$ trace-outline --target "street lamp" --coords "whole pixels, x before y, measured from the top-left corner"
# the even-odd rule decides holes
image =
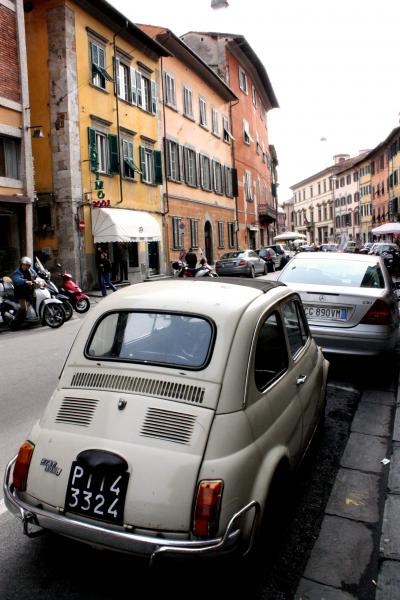
[[[337,179],[337,175],[331,175],[330,179],[331,183],[332,191],[332,205],[333,225],[333,241],[335,244],[336,240],[336,224],[335,203],[335,191],[334,193],[335,187],[335,183]]]

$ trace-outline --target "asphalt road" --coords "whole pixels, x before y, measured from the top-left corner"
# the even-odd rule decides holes
[[[292,600],[317,536],[348,436],[350,425],[363,389],[394,376],[394,364],[382,359],[332,359],[328,389],[328,400],[324,432],[298,475],[293,491],[288,516],[282,527],[282,534],[272,558],[268,559],[261,554],[257,561],[236,563],[183,563],[179,560],[171,560],[150,571],[144,562],[127,556],[96,550],[76,542],[49,534],[30,540],[23,535],[20,525],[5,510],[0,499],[0,600],[110,600],[116,598],[156,598],[173,596],[175,600],[208,596],[211,600],[230,597],[263,600]],[[12,457],[42,411],[56,384],[58,375],[80,324],[80,318],[75,318],[58,330],[43,328],[22,332],[0,332],[2,352],[0,399],[0,476],[2,480],[6,462]]]

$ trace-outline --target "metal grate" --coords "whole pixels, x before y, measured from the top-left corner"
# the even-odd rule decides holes
[[[197,416],[188,414],[154,408],[149,408],[146,415],[141,431],[141,435],[154,438],[161,439],[181,444],[189,444],[192,436],[194,426]]]
[[[95,411],[98,403],[98,399],[93,399],[73,398],[68,397],[64,398],[55,420],[56,424],[60,422],[83,427],[88,427],[91,423]]]
[[[204,399],[205,389],[197,386],[169,381],[158,380],[141,377],[110,374],[78,372],[73,375],[71,383],[71,387],[92,389],[113,390],[123,392],[127,392],[175,400],[179,400],[198,404],[202,404]]]

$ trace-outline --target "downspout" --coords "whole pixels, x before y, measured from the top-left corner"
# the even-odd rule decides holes
[[[231,150],[232,164],[232,168],[236,170],[235,155],[235,144],[233,126],[233,120],[232,107],[239,103],[239,99],[234,102],[229,102],[229,115],[231,128],[232,138]],[[238,198],[236,194],[234,197],[234,206],[235,228],[235,249],[237,250],[239,249],[238,242],[239,216],[238,213]],[[237,179],[237,192],[239,188]]]
[[[163,156],[165,179],[165,193],[163,196],[163,208],[162,213],[164,234],[165,250],[165,256],[167,269],[169,270],[170,257],[169,246],[169,239],[166,215],[169,213],[169,195],[168,188],[167,165],[166,129],[166,117],[164,97],[164,81],[163,60],[163,56],[160,57],[161,69],[161,89],[162,103],[163,125]]]
[[[116,100],[116,110],[117,132],[117,155],[118,161],[119,177],[120,199],[116,204],[119,204],[123,202],[122,168],[121,161],[120,135],[119,116],[119,101],[118,96],[117,73],[116,50],[116,45],[115,41],[117,36],[124,30],[128,28],[128,22],[126,19],[125,26],[118,31],[114,33],[113,38],[113,47],[114,69],[114,88]]]

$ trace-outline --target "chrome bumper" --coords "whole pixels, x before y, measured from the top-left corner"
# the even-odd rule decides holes
[[[235,525],[239,518],[254,509],[251,526],[251,532],[248,546],[244,554],[248,552],[251,548],[260,511],[260,504],[256,501],[252,501],[236,513],[231,518],[223,535],[217,538],[205,540],[180,540],[157,537],[153,535],[139,535],[128,531],[107,529],[96,523],[90,523],[67,517],[61,513],[54,513],[28,504],[20,499],[10,480],[12,469],[17,457],[14,457],[7,465],[3,486],[5,505],[10,512],[22,521],[24,532],[29,538],[38,535],[41,531],[30,531],[28,526],[32,525],[58,533],[87,543],[142,556],[149,556],[150,566],[157,557],[164,554],[197,556],[228,553],[233,551],[238,547],[242,532]]]

